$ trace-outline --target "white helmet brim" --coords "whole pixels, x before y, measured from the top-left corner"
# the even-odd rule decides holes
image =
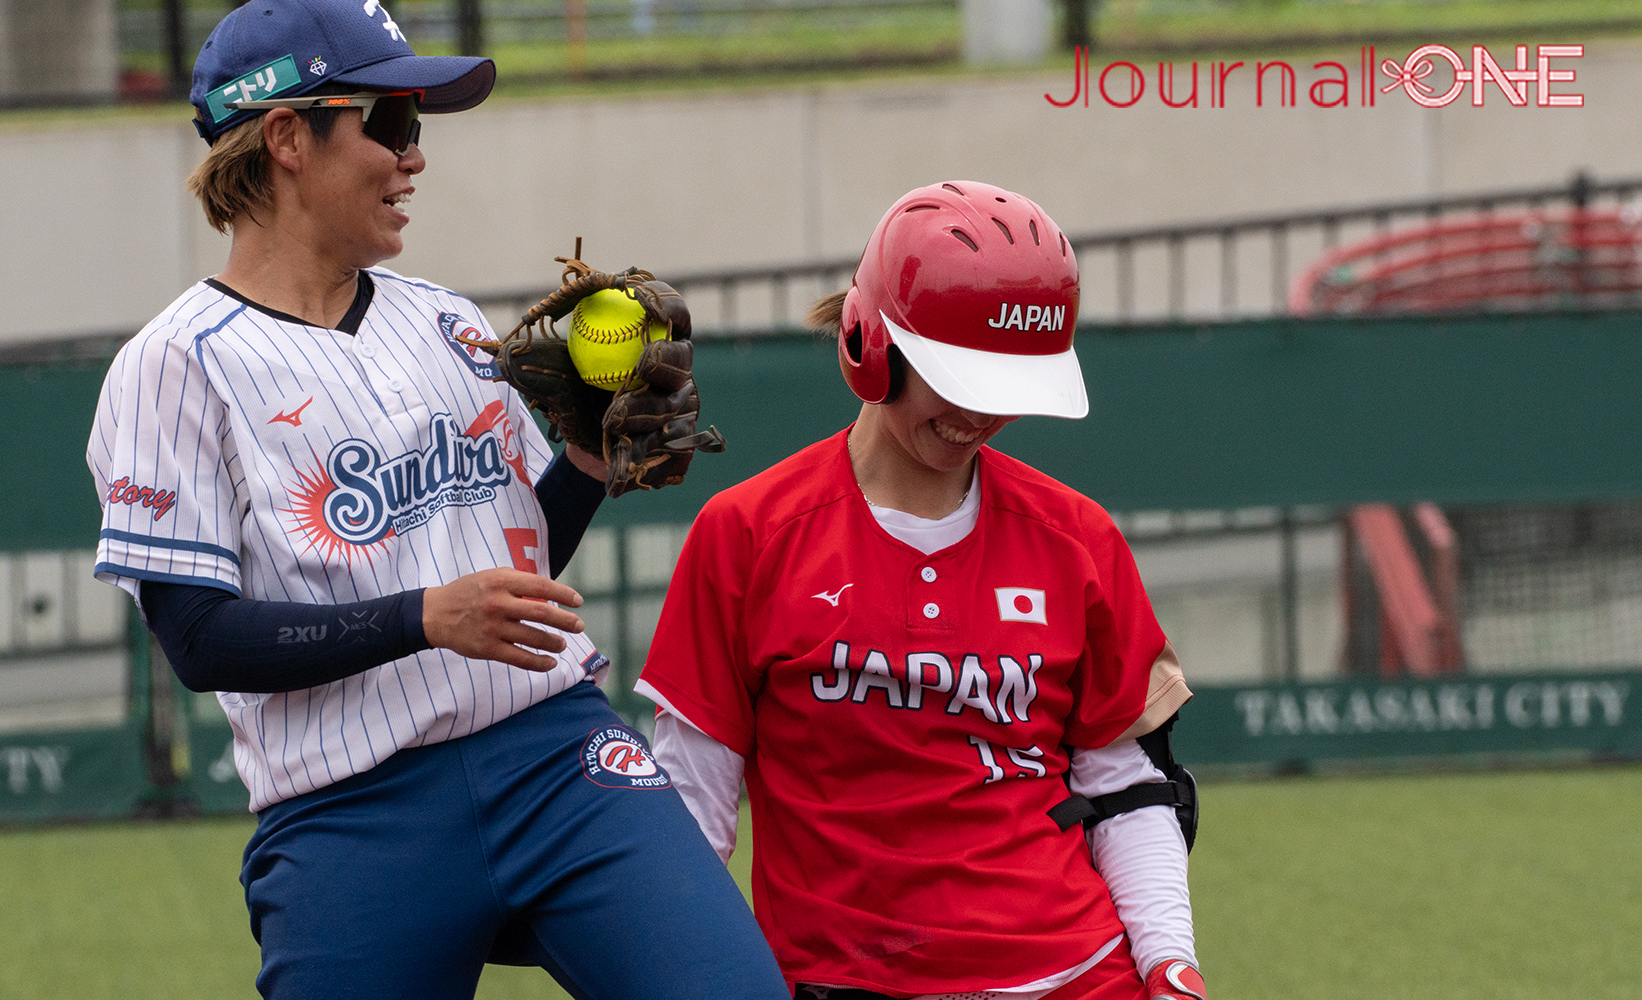
[[[942,398],[959,407],[979,413],[1011,416],[1042,415],[1076,419],[1086,417],[1090,407],[1079,361],[1073,348],[1051,355],[1024,355],[984,351],[939,342],[904,329],[881,312],[893,343],[922,378]]]

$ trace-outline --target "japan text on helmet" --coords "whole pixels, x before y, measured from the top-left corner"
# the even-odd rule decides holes
[[[986,414],[1082,417],[1089,411],[1086,391],[1072,343],[1079,303],[1077,258],[1058,227],[1031,199],[990,185],[967,181],[953,181],[915,189],[891,206],[871,236],[843,305],[840,365],[851,390],[868,403],[891,399],[891,347],[896,348],[938,395],[959,407]]]

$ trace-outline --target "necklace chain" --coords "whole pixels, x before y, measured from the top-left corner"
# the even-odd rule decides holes
[[[962,508],[971,492],[973,484],[973,474],[970,486],[966,488],[956,505],[945,513],[929,520],[942,520],[953,515]],[[869,507],[889,509],[874,501],[866,494],[857,476],[857,487],[863,499]],[[852,476],[854,475],[853,464],[853,452],[848,435],[846,435],[846,452],[851,461],[852,469]]]

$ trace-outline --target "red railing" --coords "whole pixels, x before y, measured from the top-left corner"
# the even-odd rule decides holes
[[[1343,618],[1349,628],[1356,619],[1352,612],[1357,599],[1353,564],[1359,551],[1367,564],[1378,595],[1380,670],[1387,677],[1407,673],[1421,678],[1460,671],[1464,663],[1459,621],[1457,540],[1451,526],[1436,504],[1420,503],[1414,508],[1414,520],[1430,552],[1430,573],[1427,577],[1399,512],[1388,504],[1367,504],[1354,507],[1346,517],[1346,562],[1341,571]]]

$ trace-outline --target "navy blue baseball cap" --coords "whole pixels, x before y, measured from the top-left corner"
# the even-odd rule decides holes
[[[417,56],[380,0],[253,0],[231,11],[210,34],[194,66],[190,101],[196,109],[195,127],[208,142],[262,111],[227,107],[232,101],[298,97],[326,83],[343,83],[370,90],[422,91],[418,106],[421,113],[450,113],[475,107],[489,95],[495,80],[495,64],[485,57]]]

